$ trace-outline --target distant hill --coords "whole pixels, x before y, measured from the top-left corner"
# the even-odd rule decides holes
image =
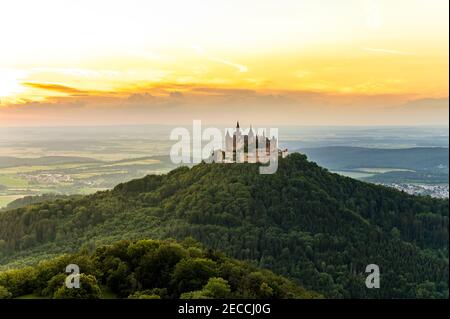
[[[232,257],[248,261],[258,266],[292,278],[305,288],[335,298],[448,298],[448,201],[410,195],[388,188],[359,181],[332,173],[307,160],[305,156],[297,153],[280,160],[276,175],[259,175],[257,164],[200,164],[191,168],[181,167],[165,175],[152,175],[118,185],[115,189],[79,198],[60,199],[0,213],[0,263],[3,267],[21,266],[63,253],[75,251],[82,245],[94,242],[99,245],[123,239],[156,238],[174,238],[180,240],[191,236],[208,248],[219,249]],[[381,272],[381,289],[367,289],[365,285],[365,267],[370,264],[378,264]]]
[[[83,163],[97,163],[102,162],[95,159],[84,157],[55,156],[50,156],[34,158],[21,158],[6,156],[0,156],[0,168],[12,167],[21,166],[28,166],[51,165],[67,164],[78,163],[76,164]]]
[[[362,168],[393,168],[434,171],[448,174],[449,158],[449,152],[448,148],[436,147],[428,147],[397,149],[385,149],[336,146],[331,147],[307,148],[298,150],[307,155],[309,159],[327,168],[336,170]]]
[[[36,204],[41,203],[47,201],[53,201],[59,199],[65,199],[69,198],[69,195],[52,194],[50,193],[48,194],[39,195],[33,196],[26,196],[15,200],[10,203],[4,208],[0,209],[0,213],[2,211],[14,209],[24,207],[32,204]],[[70,195],[73,197],[80,197],[80,195]]]

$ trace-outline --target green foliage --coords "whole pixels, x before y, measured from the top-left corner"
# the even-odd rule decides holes
[[[229,298],[232,296],[230,287],[227,281],[222,278],[213,277],[208,280],[206,285],[200,290],[188,292],[186,293],[182,293],[180,297],[182,299],[211,299],[209,298],[218,299],[224,299]]]
[[[157,299],[168,298],[167,292],[167,288],[152,288],[154,289],[150,289],[142,291],[137,291],[128,296],[128,299]]]
[[[191,291],[199,289],[207,282],[209,278],[213,277],[218,274],[216,270],[217,266],[216,263],[209,259],[205,258],[188,258],[180,261],[176,266],[174,270],[173,276],[172,283],[174,290],[180,293],[184,291]]]
[[[97,283],[96,278],[92,275],[80,274],[79,277],[80,283],[80,287],[76,289],[71,287],[71,289],[67,288],[65,284],[61,285],[54,293],[53,298],[58,299],[97,299],[101,297],[101,291]]]
[[[160,299],[162,298],[158,295],[154,294],[150,294],[143,292],[137,292],[127,297],[130,299]]]
[[[66,195],[50,194],[42,194],[44,195],[31,196],[27,196],[17,199],[13,201],[7,205],[6,209],[14,209],[24,207],[28,205],[41,203],[47,201],[53,201],[59,199],[65,199],[70,197]],[[76,198],[80,196],[74,195],[73,198]]]
[[[36,271],[31,267],[26,267],[21,269],[13,269],[2,272],[0,272],[0,286],[5,287],[12,296],[18,296],[27,294],[35,289],[36,279]]]
[[[207,283],[202,290],[203,290],[204,294],[205,295],[212,298],[220,299],[227,298],[230,296],[231,290],[229,285],[227,281],[222,278],[210,278]]]
[[[257,164],[200,164],[192,168],[178,168],[165,175],[153,175],[119,185],[113,190],[79,198],[59,199],[0,213],[0,265],[21,266],[66,252],[71,252],[87,242],[97,246],[124,239],[173,238],[180,240],[191,237],[209,248],[221,250],[231,257],[247,260],[256,265],[290,277],[309,289],[337,298],[413,298],[425,296],[432,298],[448,298],[448,201],[410,195],[388,188],[358,181],[331,173],[310,162],[302,154],[292,154],[284,159],[280,159],[277,174],[259,175]],[[122,254],[108,252],[102,257],[102,276],[106,276],[109,285],[125,297],[136,291],[170,282],[175,293],[198,291],[202,290],[209,276],[221,277],[227,280],[233,292],[239,284],[207,270],[216,268],[194,263],[195,259],[203,258],[195,246],[188,250],[175,246],[147,252],[154,243],[149,241],[129,250],[146,251],[146,255],[138,258],[140,264],[125,262]],[[246,278],[245,284],[251,291],[247,297],[278,296],[283,294],[283,286],[267,288],[258,276],[252,279]],[[380,266],[383,289],[366,289],[365,284],[365,267],[372,262]],[[179,266],[180,283],[168,279],[180,261],[187,259],[190,264],[187,271]],[[221,263],[222,270],[234,273],[238,270]],[[222,258],[218,254],[205,257],[216,263]],[[147,267],[159,276],[150,276],[144,271]],[[159,258],[167,258],[167,262],[158,265]]]
[[[78,298],[83,299],[93,299],[102,297],[100,286],[121,298],[140,299],[197,298],[238,298],[249,297],[253,298],[264,297],[257,291],[252,291],[252,286],[241,287],[239,283],[251,280],[257,274],[261,281],[264,280],[266,290],[277,290],[281,284],[284,288],[276,297],[281,298],[320,298],[319,294],[307,290],[289,280],[265,270],[260,270],[246,263],[231,259],[218,252],[203,249],[196,243],[194,247],[185,242],[181,245],[171,241],[142,240],[134,242],[121,241],[109,246],[100,247],[91,256],[81,253],[63,256],[42,262],[34,268],[24,270],[11,270],[0,272],[0,294],[3,298],[18,297],[32,294],[41,297],[64,299]],[[65,284],[66,276],[64,264],[73,263],[79,265],[81,274],[79,274],[80,288],[67,288]],[[195,257],[188,254],[195,248]],[[228,282],[238,283],[231,286]]]
[[[9,292],[8,289],[2,286],[0,286],[0,299],[8,299],[12,297],[12,293]]]

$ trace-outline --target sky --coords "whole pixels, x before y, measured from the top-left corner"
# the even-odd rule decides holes
[[[236,119],[256,124],[341,125],[448,125],[448,39],[449,21],[447,0],[262,0],[194,1],[190,0],[138,1],[3,0],[0,5],[0,126],[141,124],[150,123],[174,124],[191,122],[196,118],[211,123],[234,123]]]

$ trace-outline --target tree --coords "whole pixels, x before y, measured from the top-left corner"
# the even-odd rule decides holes
[[[114,292],[117,297],[134,299],[207,298],[311,298],[320,296],[315,293],[302,288],[293,282],[265,270],[259,270],[255,266],[229,258],[219,251],[201,248],[196,244],[192,247],[185,243],[180,245],[172,241],[145,240],[135,242],[121,241],[112,245],[99,247],[93,255],[83,255],[79,253],[65,255],[41,262],[36,266],[0,272],[0,286],[2,286],[2,297],[15,297],[33,293],[41,296],[57,298],[97,298],[101,296],[100,285],[108,291]],[[65,284],[67,273],[63,272],[68,262],[75,262],[83,271],[82,275],[77,275],[80,280],[80,288],[67,288]],[[142,280],[163,275],[172,280],[154,281],[160,287],[145,288]],[[149,264],[142,263],[151,256]],[[148,264],[157,267],[146,267]],[[180,256],[184,256],[180,261]]]
[[[202,289],[205,295],[216,299],[224,299],[230,297],[231,290],[229,285],[227,281],[222,278],[221,278],[214,277],[209,279],[207,284]]]
[[[400,239],[401,237],[400,231],[399,231],[397,227],[394,227],[392,228],[390,233],[392,237],[396,239]]]
[[[175,267],[173,275],[172,284],[175,288],[176,291],[180,294],[184,292],[193,291],[197,290],[203,287],[204,284],[207,283],[208,279],[216,275],[216,263],[209,259],[203,258],[196,258],[192,259],[184,259],[179,262]]]
[[[60,273],[52,277],[48,282],[46,288],[43,289],[41,293],[44,296],[50,297],[54,296],[55,292],[63,285],[64,285],[67,274]]]
[[[199,291],[194,291],[183,293],[180,295],[180,299],[210,299],[210,297],[205,295],[203,290],[197,290]]]
[[[12,297],[12,293],[9,292],[8,289],[3,286],[0,286],[0,299],[8,299]]]
[[[259,291],[259,295],[260,293],[261,298],[266,299],[271,298],[273,295],[273,289],[265,282],[263,282],[260,286]]]
[[[65,284],[62,286],[54,293],[53,298],[58,299],[97,299],[101,298],[101,291],[97,283],[96,279],[93,275],[79,274],[80,284],[80,288],[67,288]]]

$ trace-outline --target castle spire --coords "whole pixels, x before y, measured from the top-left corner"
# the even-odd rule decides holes
[[[250,127],[248,135],[249,137],[253,137],[254,136],[254,132],[253,131],[252,125],[250,125]]]
[[[236,128],[240,128],[239,123],[239,121],[237,121],[237,125]]]

